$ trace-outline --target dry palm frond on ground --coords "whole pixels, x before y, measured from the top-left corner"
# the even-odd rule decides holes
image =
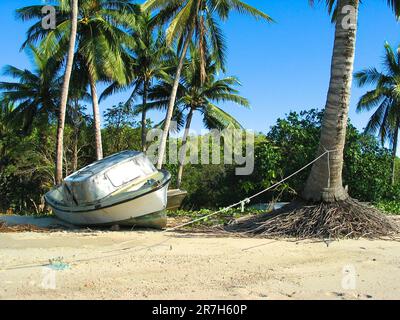
[[[18,225],[10,226],[8,225],[4,222],[0,222],[0,233],[6,233],[25,232],[50,232],[51,230],[52,229],[43,228],[33,225],[28,224],[22,225]]]

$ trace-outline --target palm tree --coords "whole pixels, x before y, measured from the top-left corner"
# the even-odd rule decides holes
[[[96,86],[98,81],[117,81],[121,83],[126,83],[125,63],[129,57],[126,51],[126,46],[131,46],[133,41],[127,32],[134,28],[136,15],[139,9],[137,5],[132,4],[130,0],[109,1],[105,0],[81,0],[78,13],[77,38],[77,56],[84,62],[91,92],[95,132],[96,154],[98,159],[103,158],[101,135],[100,114],[99,110],[97,90]],[[63,4],[65,0],[59,0],[60,6],[55,7],[58,12],[56,30],[43,30],[40,21],[30,27],[27,33],[27,39],[24,45],[42,40],[40,46],[41,50],[62,58],[69,49],[71,22],[71,7]],[[22,20],[37,19],[42,19],[41,5],[27,7],[17,10],[17,14]]]
[[[181,185],[185,158],[187,149],[187,141],[194,112],[202,114],[204,125],[209,129],[217,128],[222,129],[229,127],[236,128],[242,128],[240,124],[230,115],[214,104],[220,102],[233,102],[242,106],[249,107],[248,100],[240,96],[234,86],[241,85],[236,77],[228,77],[220,79],[217,78],[218,68],[218,64],[209,57],[206,57],[206,62],[203,67],[202,62],[201,51],[192,47],[190,51],[190,58],[182,72],[181,80],[178,88],[176,106],[182,112],[187,111],[184,133],[182,140],[182,146],[180,151],[178,172],[177,179],[177,188],[179,189]],[[173,85],[173,77],[163,81],[154,87],[149,96],[154,102],[149,103],[149,107],[165,108]],[[204,83],[199,69],[205,67],[205,71],[207,76]]]
[[[173,113],[183,65],[189,46],[194,35],[198,42],[197,44],[203,58],[202,61],[201,76],[203,81],[205,80],[204,63],[204,59],[207,47],[211,47],[213,52],[218,59],[220,66],[223,67],[225,46],[222,33],[217,23],[216,19],[226,20],[230,12],[234,10],[268,21],[273,21],[269,16],[253,7],[239,0],[185,0],[181,1],[171,0],[147,0],[143,5],[143,10],[158,10],[156,20],[161,23],[169,22],[166,32],[167,43],[170,44],[177,39],[180,56],[179,62],[176,69],[174,81],[171,89],[167,111],[164,123],[163,134],[160,141],[157,167],[161,169],[164,157],[168,134]]]
[[[60,106],[58,114],[57,134],[56,145],[56,153],[55,180],[56,184],[60,184],[63,178],[63,154],[64,150],[63,141],[65,124],[66,110],[68,99],[68,95],[73,64],[75,52],[76,40],[77,35],[78,13],[78,0],[71,0],[71,29],[69,39],[69,44],[67,56],[67,60],[65,70],[60,102]]]
[[[373,90],[369,91],[360,98],[357,107],[357,112],[370,111],[376,108],[367,125],[365,131],[370,134],[378,134],[380,138],[382,145],[388,140],[392,149],[393,159],[391,181],[393,186],[395,183],[396,161],[396,157],[400,124],[400,101],[399,97],[400,87],[400,46],[396,54],[387,42],[385,48],[384,68],[387,73],[381,73],[375,68],[365,69],[355,74],[358,86],[372,85],[376,86]]]
[[[303,193],[303,197],[307,200],[330,202],[338,201],[347,199],[348,195],[343,186],[342,180],[343,160],[343,152],[344,148],[349,108],[354,59],[358,14],[360,0],[326,0],[329,10],[334,13],[335,29],[335,41],[334,45],[331,69],[331,77],[322,126],[318,154],[320,155],[327,150],[332,151],[329,155],[329,161],[322,159],[316,162],[313,166],[305,187]],[[396,15],[400,14],[400,1],[396,0],[387,0],[388,4],[394,11]]]
[[[36,68],[32,71],[20,69],[9,65],[4,68],[4,75],[15,78],[16,82],[0,82],[0,89],[2,92],[2,97],[15,105],[10,119],[20,125],[23,133],[29,132],[32,127],[33,121],[36,117],[42,120],[38,123],[48,123],[50,118],[54,118],[58,108],[60,93],[60,88],[62,80],[58,73],[60,66],[60,61],[54,58],[50,58],[45,54],[32,46],[27,46],[26,52],[31,56]]]
[[[146,107],[148,99],[148,93],[154,80],[158,79],[165,74],[165,72],[169,67],[165,60],[170,53],[171,49],[166,46],[165,39],[160,31],[155,36],[155,24],[149,13],[142,13],[137,18],[136,28],[132,35],[135,42],[134,49],[130,52],[132,57],[131,61],[127,65],[128,79],[131,78],[126,85],[121,85],[116,81],[105,90],[100,97],[100,101],[118,91],[133,88],[130,97],[127,102],[130,107],[137,93],[142,96],[142,104],[140,109],[142,114],[141,119],[141,145],[142,151],[146,151]]]

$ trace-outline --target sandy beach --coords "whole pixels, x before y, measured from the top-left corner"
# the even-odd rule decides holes
[[[0,234],[0,299],[400,299],[400,242],[390,241],[351,240],[335,241],[327,244],[322,241],[279,241],[264,239],[233,238],[194,234],[168,233],[153,231],[104,231],[84,232],[61,231],[50,233],[10,233]]]

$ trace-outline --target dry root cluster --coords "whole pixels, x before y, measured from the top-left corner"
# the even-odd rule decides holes
[[[350,198],[344,201],[330,203],[308,204],[300,200],[295,201],[276,211],[233,223],[225,227],[225,231],[244,234],[250,236],[281,237],[293,237],[301,239],[314,238],[330,238],[334,239],[343,238],[383,238],[388,237],[395,238],[399,233],[399,226],[396,222],[385,215],[375,208],[368,206]]]

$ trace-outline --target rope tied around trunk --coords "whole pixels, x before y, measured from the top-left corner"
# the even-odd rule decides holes
[[[330,151],[325,148],[326,147],[322,145],[322,147],[325,151],[325,152],[327,155],[327,161],[328,175],[327,188],[330,188],[331,186],[331,175],[330,158],[330,153],[337,151],[335,150]]]

